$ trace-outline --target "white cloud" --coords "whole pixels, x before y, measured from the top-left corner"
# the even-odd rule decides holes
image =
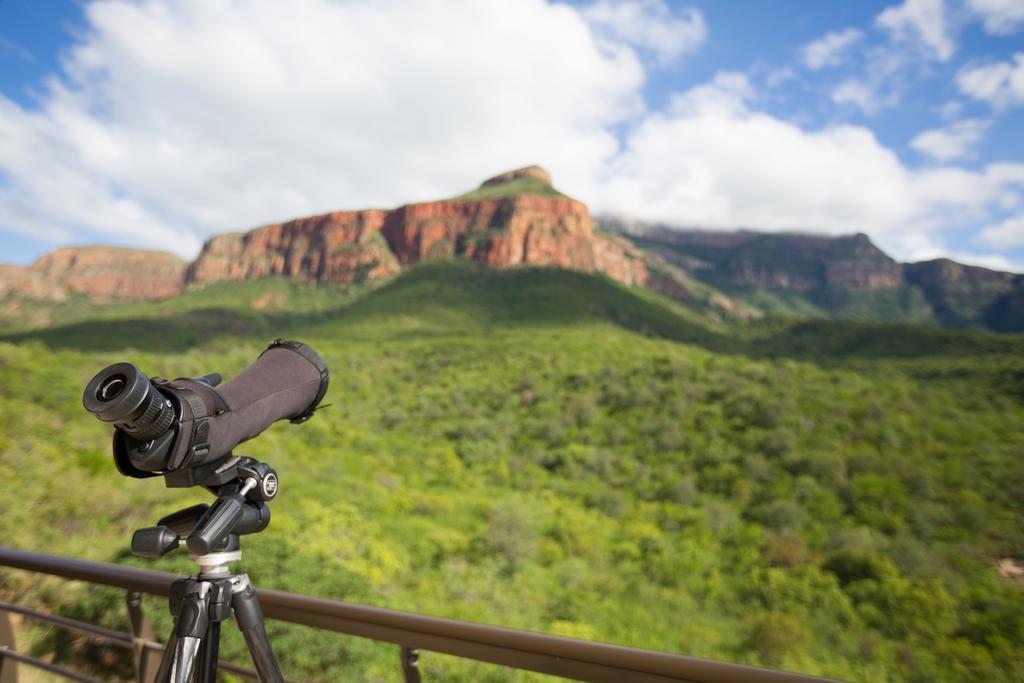
[[[829,32],[820,38],[804,46],[801,51],[801,58],[804,64],[811,70],[818,70],[830,66],[836,66],[842,62],[844,52],[863,37],[862,31],[850,28],[840,31]]]
[[[877,16],[876,23],[891,34],[894,39],[914,44],[921,44],[941,61],[948,61],[956,49],[947,25],[943,0],[904,0],[903,4],[887,8]]]
[[[433,4],[399,0],[368,4],[308,0],[225,3],[110,0],[87,5],[88,31],[65,57],[66,76],[52,81],[38,111],[28,111],[0,96],[0,228],[60,243],[85,228],[121,241],[194,255],[202,238],[217,232],[328,210],[437,198],[470,187],[496,171],[533,162],[544,163],[570,192],[617,150],[610,126],[641,111],[640,89],[645,74],[633,50],[619,43],[599,44],[575,8],[538,1],[465,0]]]
[[[873,83],[855,78],[845,80],[836,86],[829,95],[835,104],[844,105],[852,105],[861,109],[865,114],[873,115],[883,108],[894,105],[899,98],[893,93],[881,94]]]
[[[665,65],[673,62],[681,56],[696,51],[703,43],[708,32],[702,14],[694,8],[683,9],[677,17],[664,0],[599,0],[583,9],[583,16],[599,36],[608,38],[615,42],[624,42],[639,48],[652,51],[660,64]]]
[[[105,0],[86,6],[89,28],[65,56],[65,74],[51,81],[38,109],[28,110],[0,96],[0,228],[64,244],[87,229],[118,241],[194,255],[202,238],[215,233],[334,209],[392,205],[453,195],[497,171],[535,162],[550,168],[560,188],[602,210],[649,220],[727,228],[806,229],[832,233],[866,231],[899,257],[921,248],[941,248],[940,230],[1019,211],[1024,164],[992,164],[977,172],[949,166],[910,170],[864,126],[835,126],[813,131],[757,110],[758,96],[744,74],[720,73],[712,81],[677,94],[664,112],[645,112],[641,95],[646,72],[633,46],[596,33],[577,7],[534,0],[466,0],[427,4],[411,0],[343,4],[325,0],[256,0],[240,3]]]
[[[917,81],[932,68],[935,60],[948,61],[956,49],[946,15],[944,0],[905,0],[902,4],[885,9],[876,17],[875,24],[885,37],[881,41],[874,36],[860,49],[861,70],[833,87],[830,95],[833,103],[857,107],[869,117],[899,104],[911,84]],[[819,62],[830,55],[827,49],[829,42],[822,40]],[[838,44],[841,33],[826,36],[835,36],[831,43]],[[807,52],[803,55],[806,60],[813,53]],[[813,56],[808,65],[816,64]]]
[[[968,5],[972,11],[982,19],[986,31],[993,34],[1009,34],[1015,32],[1020,25],[1024,24],[1024,3],[1019,0],[968,0]]]
[[[754,98],[755,92],[748,79],[744,74],[736,72],[718,72],[711,82],[694,87],[673,97],[670,108],[673,113],[686,116],[709,113],[725,117],[738,115],[746,111],[748,102]]]
[[[961,69],[957,74],[956,79],[957,86],[962,93],[977,100],[985,101],[998,109],[1024,103],[1024,52],[1014,54],[1014,63],[1000,62]]]
[[[858,107],[865,115],[872,116],[884,109],[893,107],[899,104],[909,81],[915,77],[917,69],[921,66],[922,56],[919,51],[909,50],[899,41],[890,40],[883,44],[873,46],[864,50],[863,69],[859,75],[847,77],[831,89],[830,96],[834,104]]]
[[[1019,214],[982,230],[979,236],[979,241],[998,247],[1011,248],[1024,246],[1024,214]]]
[[[905,257],[924,248],[940,248],[939,231],[985,217],[995,204],[1019,202],[1024,182],[1024,164],[993,164],[978,172],[948,166],[918,171],[908,168],[865,127],[842,125],[811,132],[748,106],[753,94],[741,74],[723,74],[710,83],[677,96],[671,112],[651,115],[629,133],[624,151],[609,169],[606,182],[590,196],[596,210],[656,222],[717,228],[744,227],[765,230],[800,229],[833,234],[865,231],[898,256]]]
[[[910,147],[940,162],[946,162],[971,156],[974,146],[982,139],[988,126],[987,122],[976,119],[966,119],[941,128],[924,131],[913,138],[909,143]]]
[[[797,72],[793,67],[786,66],[777,68],[770,68],[764,78],[765,84],[772,88],[777,87],[787,82],[800,79]]]

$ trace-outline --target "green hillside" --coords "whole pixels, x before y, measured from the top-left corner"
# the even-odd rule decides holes
[[[1024,596],[1021,585],[996,573],[995,558],[1024,558],[1024,337],[847,322],[768,320],[749,326],[712,325],[666,299],[592,276],[546,269],[497,272],[462,263],[435,263],[417,268],[374,290],[311,289],[282,280],[216,285],[155,305],[120,308],[62,326],[7,334],[0,342],[0,532],[4,545],[184,572],[191,566],[184,558],[145,563],[126,552],[132,529],[209,495],[120,477],[109,460],[109,430],[80,409],[81,387],[103,365],[128,359],[152,375],[237,374],[276,335],[303,339],[321,351],[333,369],[329,405],[304,426],[277,425],[237,452],[268,460],[280,471],[282,487],[268,531],[245,539],[244,568],[260,586],[419,612],[863,681],[1019,681],[1024,674]],[[299,680],[394,680],[398,666],[394,647],[270,622],[270,635],[288,675]],[[78,617],[125,629],[122,594],[5,570],[0,573],[0,593]],[[497,681],[541,678],[426,652],[421,662],[426,680]],[[83,667],[118,657],[42,630],[30,634],[36,654],[54,653]],[[245,661],[239,637],[228,627],[224,649],[230,659]],[[152,599],[146,611],[165,630],[164,606]]]
[[[65,321],[105,314],[108,307],[99,306],[84,295],[73,295],[64,301],[38,299],[17,293],[9,292],[0,298],[0,330],[30,329],[47,326],[55,321]]]
[[[16,343],[29,340],[38,340],[54,348],[68,347],[87,350],[144,349],[163,351],[183,350],[218,338],[268,334],[275,330],[307,324],[332,313],[371,290],[371,286],[357,286],[346,289],[332,286],[312,287],[284,277],[239,282],[215,283],[202,288],[191,288],[175,298],[154,302],[84,307],[64,317],[64,322],[48,327],[34,328],[15,323],[10,325],[11,332],[0,334],[0,339]]]

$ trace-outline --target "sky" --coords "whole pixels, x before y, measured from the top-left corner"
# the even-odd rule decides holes
[[[536,162],[551,171],[557,188],[586,202],[594,213],[693,228],[867,234],[894,257],[907,262],[942,257],[1024,273],[1024,0],[815,1],[515,0],[0,0],[0,262],[24,264],[61,245],[108,244],[167,250],[192,259],[208,236],[331,210],[391,206],[458,195],[498,172]]]

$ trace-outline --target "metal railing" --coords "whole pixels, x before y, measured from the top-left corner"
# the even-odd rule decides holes
[[[256,590],[265,617],[399,645],[401,670],[406,683],[420,682],[419,650],[426,650],[573,679],[602,682],[647,682],[684,681],[692,683],[809,683],[828,679],[729,663],[408,613],[263,589]],[[156,642],[141,609],[141,594],[167,596],[171,582],[180,577],[167,573],[9,549],[0,548],[0,565],[125,589],[132,633],[124,633],[0,602],[0,683],[17,683],[14,671],[19,664],[40,667],[74,681],[94,680],[16,651],[9,612],[40,619],[133,650],[136,673],[140,682],[152,682],[163,647]],[[230,664],[222,668],[255,679],[255,673]]]

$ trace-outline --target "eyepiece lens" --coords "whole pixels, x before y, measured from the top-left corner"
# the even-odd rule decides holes
[[[127,379],[124,375],[118,374],[109,378],[101,384],[97,392],[97,399],[101,401],[111,401],[122,393],[127,384]]]
[[[144,407],[151,392],[148,377],[129,363],[117,363],[106,368],[93,377],[87,385],[83,393],[83,401],[84,407],[102,421],[116,423],[135,420],[146,411]]]
[[[175,410],[159,390],[153,387],[145,373],[129,363],[117,363],[106,368],[92,378],[83,392],[83,406],[102,421],[113,424],[121,431],[142,442],[154,439],[164,433],[171,425],[175,417]]]

